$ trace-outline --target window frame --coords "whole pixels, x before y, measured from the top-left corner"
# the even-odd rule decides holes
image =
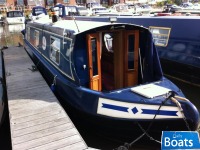
[[[60,63],[60,51],[62,43],[61,45],[61,41],[62,40],[53,36],[50,36],[50,47],[49,56],[50,60],[52,60],[55,64],[59,65]],[[52,39],[54,39],[54,41],[58,40],[58,41],[60,44],[59,43],[59,48],[53,45]],[[57,54],[58,52],[58,62],[57,60],[57,56],[56,58]],[[53,54],[54,51],[55,54]]]

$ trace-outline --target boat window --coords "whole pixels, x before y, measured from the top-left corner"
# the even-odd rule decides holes
[[[27,31],[26,38],[29,42],[30,40],[30,27],[27,27]]]
[[[129,71],[130,69],[134,69],[134,43],[135,39],[134,34],[133,36],[132,34],[128,36],[128,67]]]
[[[14,12],[14,17],[22,17],[24,15],[20,12]]]
[[[72,48],[72,39],[66,39],[66,45],[65,43],[66,48],[65,46],[66,51],[66,55],[69,60],[70,58],[69,57],[71,56]]]
[[[22,12],[8,12],[7,15],[9,17],[22,17],[23,16]]]
[[[151,32],[153,36],[154,44],[157,46],[162,46],[164,47],[168,45],[168,42],[170,34],[171,28],[167,28],[161,27],[150,26],[149,29]]]
[[[34,33],[34,36],[35,40],[34,45],[35,47],[39,47],[39,31],[36,30]]]
[[[43,36],[42,39],[42,49],[45,50],[46,50],[46,46],[47,44],[45,36]]]
[[[97,43],[96,38],[92,38],[91,40],[91,44],[92,56],[92,60],[93,62],[92,61],[93,67],[93,76],[98,75],[97,59]]]
[[[60,62],[60,47],[61,43],[60,45],[60,39],[52,37],[51,38],[51,46],[50,55],[50,59],[56,63],[57,64],[61,63]]]
[[[34,16],[37,16],[44,13],[45,14],[46,14],[44,9],[42,8],[37,8],[33,9],[35,10],[33,13]]]
[[[108,52],[113,52],[113,34],[111,33],[105,33],[104,36],[104,43],[106,48]]]

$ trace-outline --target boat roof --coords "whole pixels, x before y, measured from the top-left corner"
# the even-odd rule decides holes
[[[50,19],[45,22],[42,18],[42,20],[39,20],[33,21],[39,23],[43,25],[51,25],[52,27],[56,27],[65,29],[74,31],[74,34],[78,34],[82,32],[88,31],[88,30],[103,26],[114,24],[127,24],[128,26],[128,23],[119,23],[103,22],[86,21],[74,20],[61,20],[54,23],[52,23],[52,21]],[[136,25],[134,26],[138,26],[138,27],[140,26]],[[142,28],[144,28],[143,26]]]
[[[179,19],[200,19],[200,16],[144,16],[146,15],[142,16],[133,15],[131,16],[119,16],[116,18],[122,18],[127,19],[125,18],[130,19],[138,18],[141,19],[139,18],[144,19],[176,19],[174,20]],[[100,16],[98,16],[89,16],[92,18],[96,18]],[[84,20],[85,16],[79,16],[79,18],[83,18]],[[103,18],[109,18],[109,16],[103,16]],[[75,18],[77,17],[76,15]],[[102,17],[101,15],[100,18]]]

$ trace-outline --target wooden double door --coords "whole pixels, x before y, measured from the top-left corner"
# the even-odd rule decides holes
[[[100,91],[105,90],[114,90],[120,88],[132,86],[136,85],[138,82],[138,63],[139,57],[138,59],[139,45],[139,30],[119,30],[112,32],[108,31],[100,32],[87,35],[88,53],[88,59],[89,75],[90,81],[89,85],[92,90]]]

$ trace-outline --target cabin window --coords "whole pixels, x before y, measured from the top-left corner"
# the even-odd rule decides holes
[[[132,34],[128,36],[128,70],[134,69],[134,43],[135,39],[134,34],[133,36]]]
[[[92,53],[92,57],[93,71],[93,76],[98,75],[98,71],[97,62],[98,61],[97,56],[97,43],[96,38],[92,38],[91,41],[91,45],[92,49],[91,47]]]
[[[8,12],[8,17],[23,17],[23,14],[21,12],[15,11],[17,12]]]
[[[168,42],[170,34],[171,28],[167,28],[161,27],[150,26],[149,29],[151,32],[153,36],[154,44],[157,46],[161,46],[166,47],[168,44]]]
[[[46,39],[44,35],[42,38],[42,49],[45,50],[46,50],[46,44],[47,46],[46,42],[47,44]]]
[[[66,55],[68,59],[70,59],[72,48],[72,39],[66,39],[66,48],[65,46],[66,51]]]
[[[105,33],[104,36],[104,43],[107,51],[109,52],[113,52],[113,34],[111,33]]]
[[[56,63],[57,64],[61,63],[60,62],[60,44],[61,46],[60,42],[61,44],[60,39],[52,37],[51,38],[51,44],[50,55],[50,59]]]
[[[30,40],[30,27],[27,27],[27,31],[26,38],[29,42]]]
[[[35,47],[39,47],[39,31],[36,30],[34,33],[34,37],[35,39],[34,42],[35,40],[34,45]]]

